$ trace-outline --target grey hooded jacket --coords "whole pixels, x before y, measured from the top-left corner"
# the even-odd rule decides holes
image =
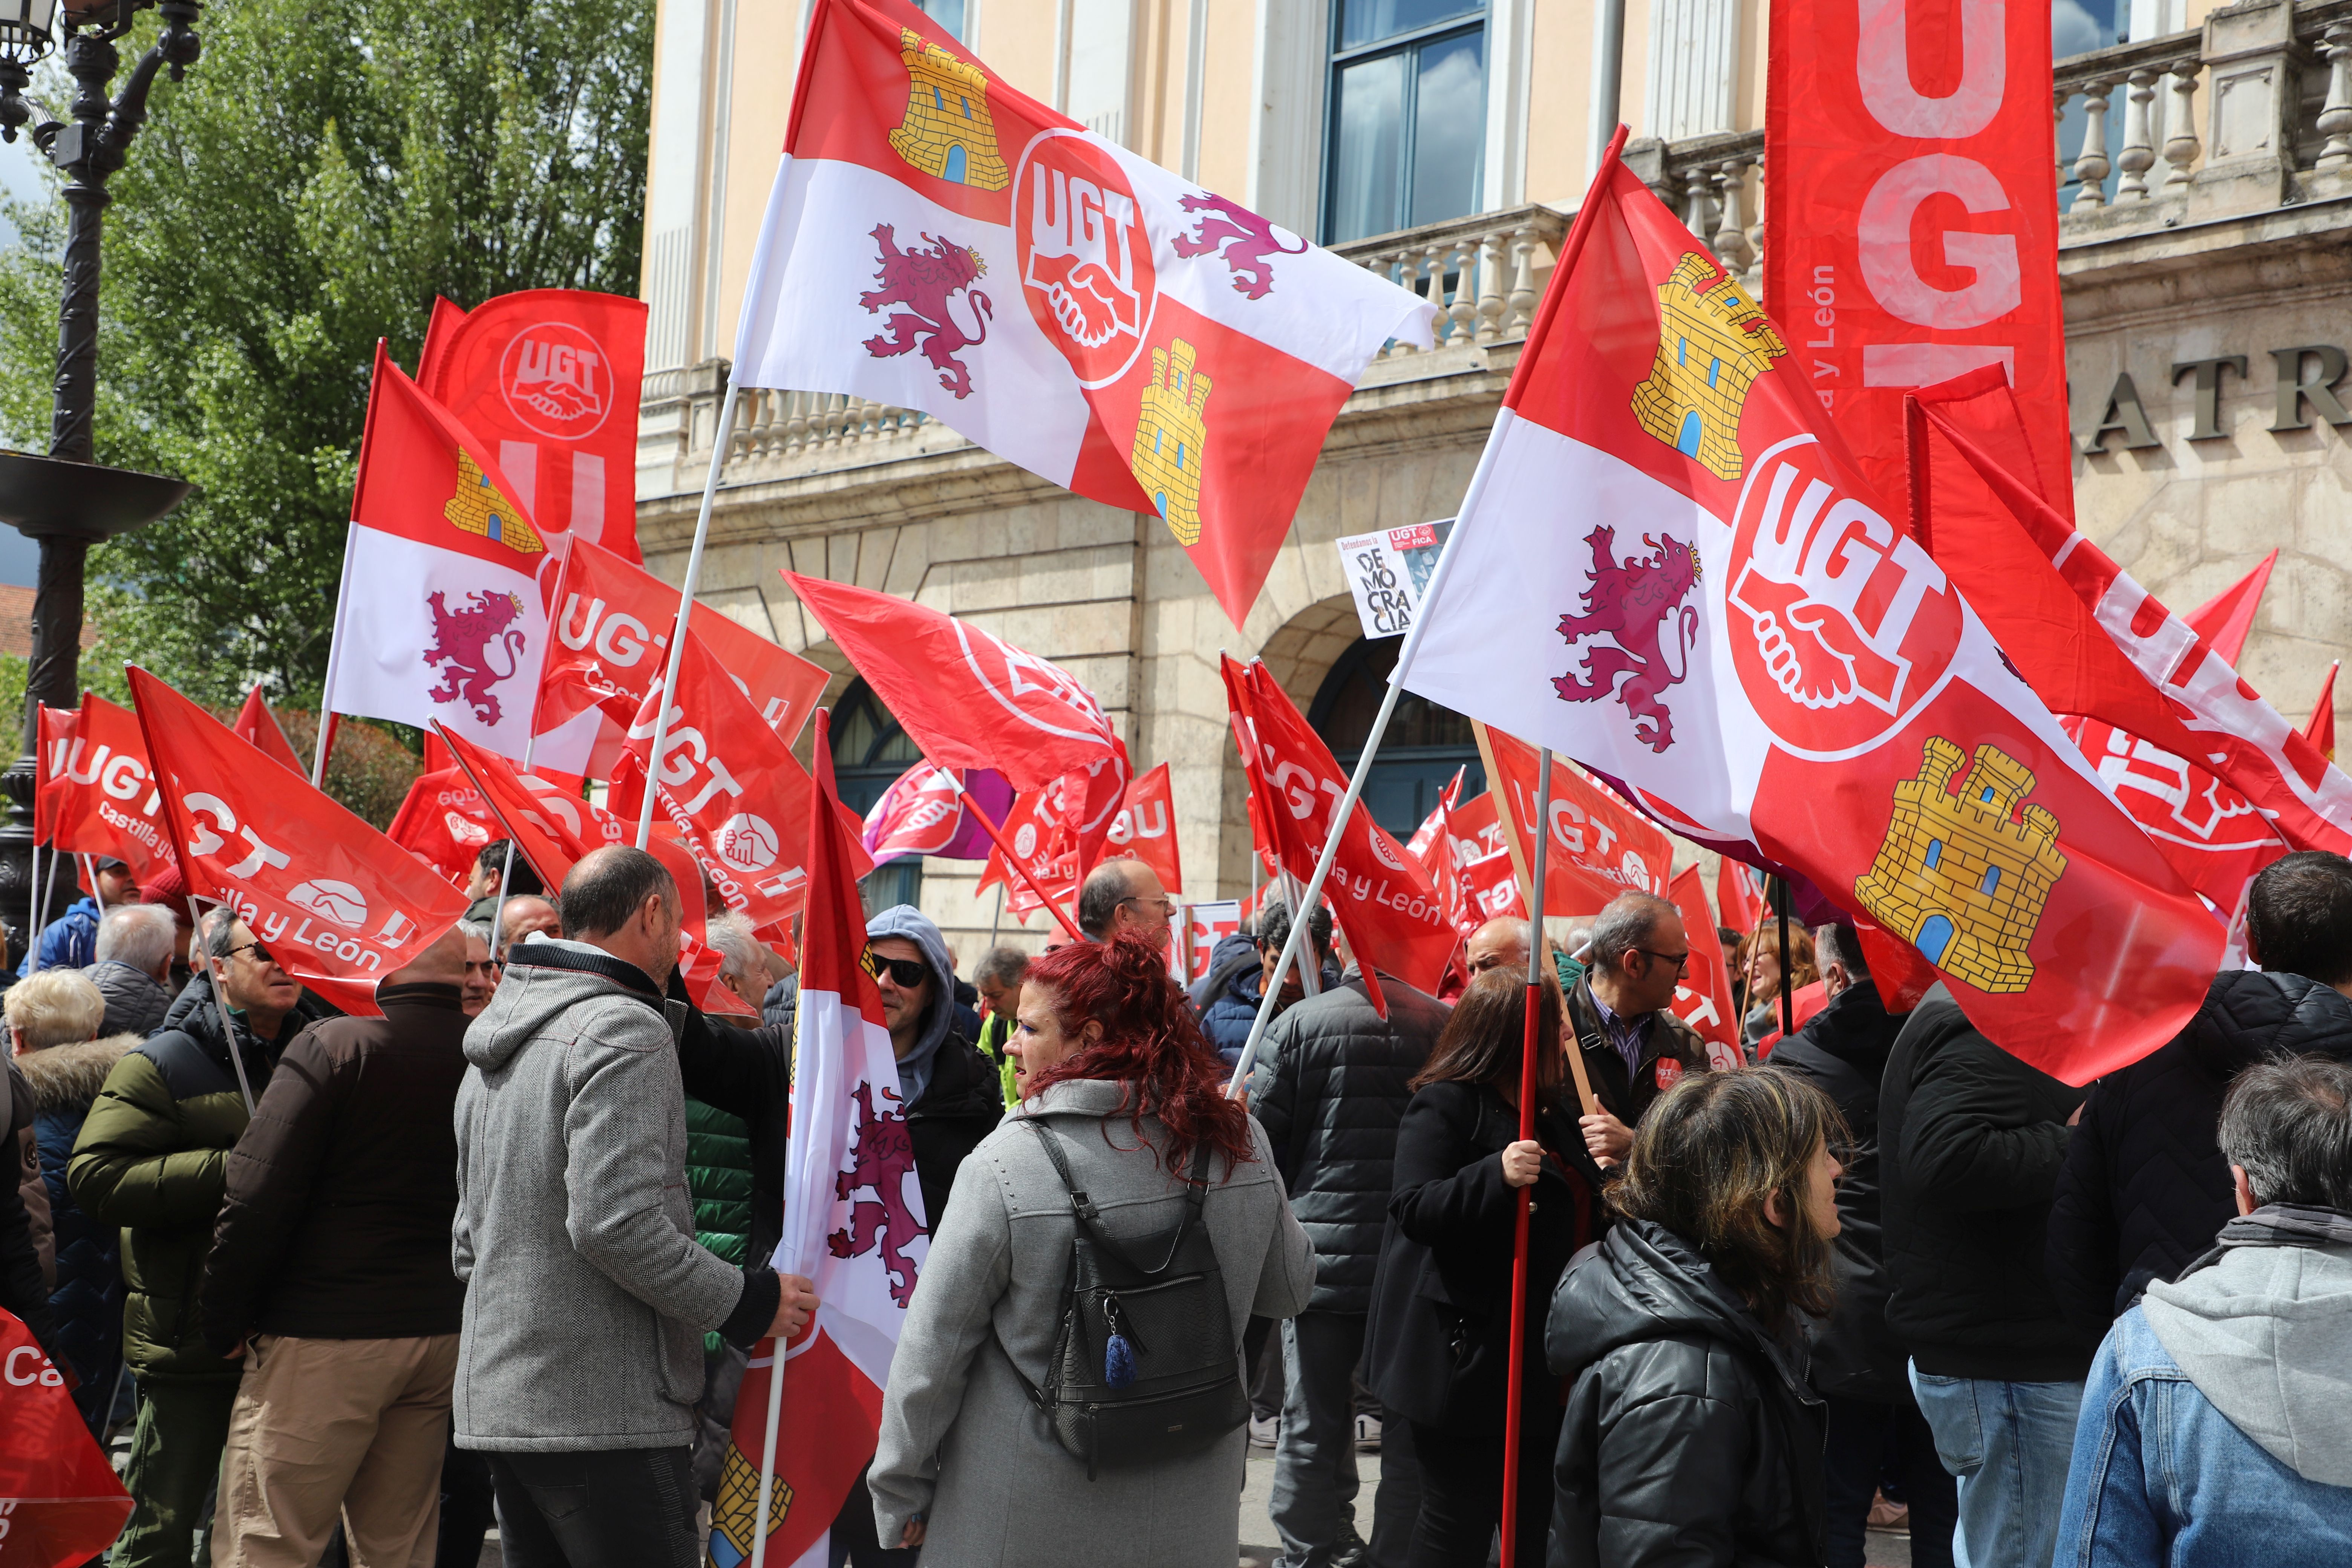
[[[693,1405],[703,1391],[703,1333],[713,1329],[747,1349],[771,1326],[781,1289],[772,1269],[731,1266],[697,1244],[685,1173],[687,1132],[675,1041],[685,1005],[667,1004],[644,972],[583,942],[546,939],[515,948],[505,980],[465,1037],[468,1067],[456,1103],[459,1198],[452,1239],[456,1272],[467,1285],[452,1414],[459,1447],[506,1451],[591,1450],[690,1445],[696,1436]]]

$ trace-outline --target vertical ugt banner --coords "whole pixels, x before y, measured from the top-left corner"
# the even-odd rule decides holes
[[[2071,518],[2063,329],[2056,262],[2058,224],[2049,7],[2016,0],[1778,0],[1770,8],[1765,166],[1768,175],[1764,304],[1784,327],[1806,380],[1832,416],[1882,503],[1900,508],[1905,493],[1903,394],[1990,363],[2004,365],[2032,434],[2039,476],[2054,503]]]

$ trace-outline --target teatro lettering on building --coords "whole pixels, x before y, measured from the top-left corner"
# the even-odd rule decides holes
[[[1281,558],[1243,628],[1226,621],[1163,519],[1080,500],[905,411],[805,392],[747,392],[730,442],[703,578],[704,598],[755,630],[836,669],[835,758],[852,805],[866,805],[914,753],[776,574],[780,566],[886,590],[974,620],[1076,672],[1122,724],[1139,770],[1169,762],[1189,900],[1236,895],[1250,885],[1244,786],[1230,739],[1216,655],[1260,656],[1345,762],[1361,743],[1399,641],[1362,639],[1336,541],[1449,517],[1462,495],[1607,128],[1612,80],[1633,167],[1757,293],[1762,278],[1764,8],[1731,0],[1626,0],[1616,68],[1596,0],[929,0],[922,8],[1014,85],[1098,132],[1430,298],[1441,307],[1434,353],[1397,346],[1373,363],[1332,429]],[[2240,669],[2298,723],[2352,626],[2352,0],[2266,0],[2209,10],[2195,0],[2055,0],[2061,238],[2079,524],[2176,610],[2194,607],[2276,549],[2280,560]],[[804,4],[660,0],[642,291],[652,308],[635,484],[647,564],[675,581],[684,569],[747,271],[782,138]],[[1408,697],[1368,795],[1384,825],[1408,834],[1457,767],[1479,768],[1465,722]],[[971,892],[977,864],[936,860],[877,873],[873,899],[915,895],[973,958],[992,915]],[[974,180],[991,176],[993,148],[958,140],[966,82],[933,59],[938,111],[920,128]],[[1801,351],[1830,302],[1764,300]],[[1198,403],[1171,392],[1163,416],[1170,484],[1181,486],[1172,444]],[[1952,205],[1915,220],[1955,231],[1999,227]]]

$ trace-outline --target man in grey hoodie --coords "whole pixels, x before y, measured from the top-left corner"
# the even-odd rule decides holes
[[[2273,1568],[2352,1563],[2352,1064],[2309,1056],[2255,1065],[2240,1073],[2221,1108],[2218,1141],[2231,1170],[2239,1216],[2221,1226],[2218,1244],[2168,1284],[2159,1279],[2114,1323],[2094,1363],[2084,1395],[2054,1559],[2058,1568],[2235,1568],[2256,1561]]]
[[[697,1244],[684,1170],[687,1133],[676,1046],[686,1006],[663,998],[678,957],[679,892],[656,858],[618,846],[583,857],[562,885],[563,936],[516,947],[503,984],[466,1034],[467,1073],[456,1105],[459,1194],[453,1243],[456,1273],[467,1282],[454,1402],[455,1443],[489,1455],[507,1561],[516,1568],[693,1568],[698,1552],[690,1461],[702,1376],[702,1333],[715,1330],[740,1348],[798,1331],[816,1306],[812,1283],[752,1261],[736,1268]]]

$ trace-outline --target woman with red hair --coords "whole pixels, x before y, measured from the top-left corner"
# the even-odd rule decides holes
[[[1010,1041],[1021,1104],[961,1165],[944,1221],[933,1235],[893,1358],[870,1479],[879,1536],[947,1563],[1093,1568],[1104,1563],[1225,1568],[1237,1557],[1248,1402],[1241,1380],[1241,1339],[1251,1315],[1288,1319],[1307,1306],[1314,1278],[1313,1247],[1290,1211],[1262,1130],[1222,1089],[1224,1070],[1160,952],[1135,936],[1072,944],[1045,954],[1027,970]]]

